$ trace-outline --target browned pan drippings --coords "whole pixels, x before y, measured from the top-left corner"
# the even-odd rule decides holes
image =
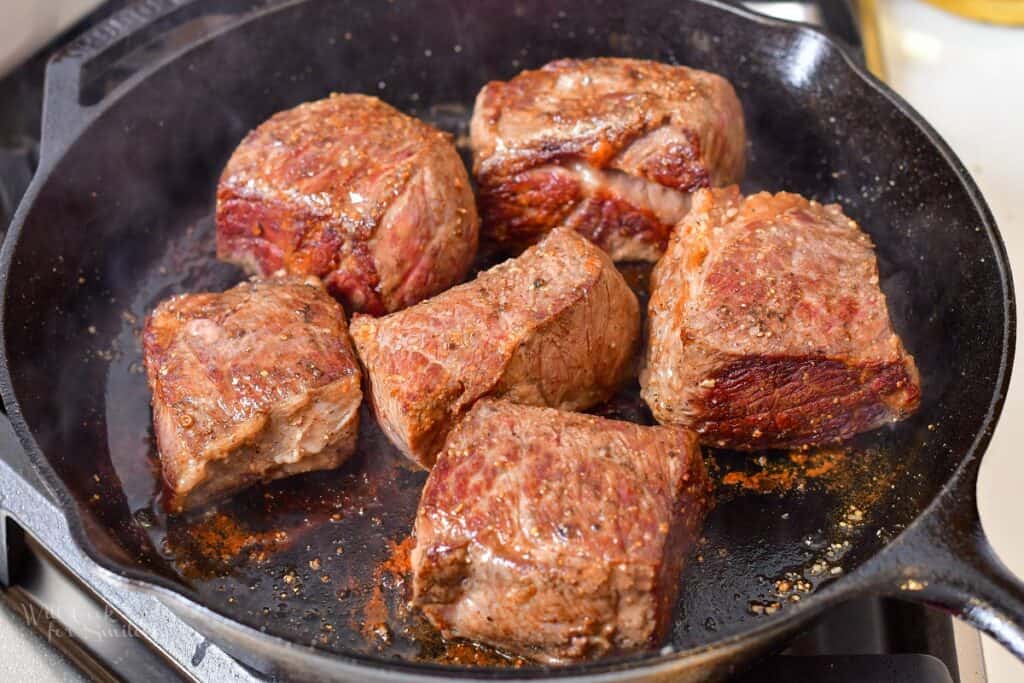
[[[112,459],[130,506],[155,545],[202,603],[241,622],[293,640],[337,652],[356,651],[409,660],[473,666],[523,666],[527,662],[469,642],[446,642],[410,605],[409,551],[415,541],[409,536],[425,474],[400,455],[380,431],[367,405],[363,405],[357,454],[340,470],[314,473],[245,490],[233,498],[186,517],[166,517],[161,504],[158,461],[150,425],[149,394],[142,371],[138,333],[146,314],[160,299],[177,292],[224,289],[241,276],[212,257],[212,224],[203,218],[168,245],[163,258],[155,262],[124,315],[117,348],[111,350],[107,394],[119,399],[107,403]],[[866,510],[891,478],[870,475],[883,472],[880,452],[855,453],[848,448],[758,457],[719,452],[712,467],[722,500],[746,496],[781,498],[811,489],[829,490],[842,497],[855,490]],[[805,594],[839,566],[836,549],[842,550],[840,518],[807,543],[805,557],[792,558],[777,575],[765,575],[765,592],[743,608],[756,615],[788,596]],[[649,424],[653,421],[633,381],[594,413]],[[730,559],[727,528],[716,534],[708,531],[686,575]],[[647,301],[648,265],[627,263],[622,270],[643,304]],[[486,267],[503,256],[485,248],[478,267]],[[675,640],[685,640],[689,632],[684,614],[677,622]],[[696,628],[715,629],[718,623],[700,623]],[[831,548],[834,562],[821,564]],[[776,584],[791,588],[780,597]]]
[[[137,520],[146,528],[154,545],[195,592],[200,601],[244,623],[302,642],[336,651],[382,652],[405,659],[476,665],[514,665],[522,661],[473,644],[443,642],[435,630],[409,609],[407,593],[412,522],[426,474],[398,453],[379,430],[367,405],[363,405],[357,454],[340,470],[314,473],[246,490],[224,502],[187,516],[166,516],[163,505],[157,453],[150,423],[149,393],[141,367],[140,328],[149,310],[162,298],[183,291],[221,290],[242,277],[235,269],[218,263],[212,254],[213,232],[211,220],[203,218],[168,245],[163,257],[150,268],[136,299],[127,306],[116,345],[109,352],[108,396],[113,396],[108,424],[113,464]]]

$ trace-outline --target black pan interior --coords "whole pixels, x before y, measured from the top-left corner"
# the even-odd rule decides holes
[[[158,481],[138,336],[145,314],[159,299],[183,291],[225,288],[240,279],[238,270],[215,262],[211,216],[216,179],[228,155],[247,130],[280,109],[336,91],[369,92],[463,137],[474,95],[484,83],[563,56],[623,55],[677,62],[718,72],[731,80],[743,101],[750,140],[746,190],[790,190],[841,204],[875,239],[891,316],[922,371],[924,401],[916,417],[836,449],[809,453],[711,454],[721,495],[685,577],[670,643],[678,650],[708,644],[807,608],[879,550],[930,502],[976,437],[991,403],[1008,318],[999,246],[952,164],[889,98],[855,72],[839,49],[818,34],[695,2],[649,2],[641,12],[618,2],[343,2],[310,0],[263,12],[171,60],[114,101],[52,167],[35,193],[11,262],[5,295],[4,334],[11,377],[23,416],[66,492],[88,550],[101,564],[176,588],[233,619],[304,644],[373,658],[472,664],[509,663],[498,654],[464,645],[444,645],[405,608],[404,550],[423,475],[405,466],[364,411],[359,455],[341,471],[313,474],[251,491],[201,517],[168,521],[157,504]],[[600,412],[642,421],[650,420],[631,387]],[[86,96],[96,100],[117,84],[104,72],[86,69]],[[644,273],[629,270],[642,291]]]

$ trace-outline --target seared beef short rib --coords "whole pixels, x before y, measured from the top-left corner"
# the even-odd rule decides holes
[[[311,274],[323,278],[328,290],[349,309],[377,314],[398,310],[441,291],[463,279],[478,247],[478,218],[467,173],[448,135],[400,112],[375,98],[360,95],[336,95],[279,113],[248,134],[231,157],[223,173],[217,191],[218,256],[264,277],[280,269],[299,275]]]
[[[675,230],[667,252],[652,274],[646,361],[641,377],[642,394],[658,421],[695,428],[704,444],[745,450],[792,447],[840,440],[906,416],[916,409],[921,394],[915,360],[906,352],[891,324],[870,238],[836,205],[823,205],[790,193],[761,193],[745,198],[734,188],[698,191],[691,213]]]
[[[569,662],[655,646],[666,633],[677,595],[680,570],[697,537],[709,500],[708,480],[694,433],[674,427],[648,427],[586,415],[486,399],[479,401],[452,432],[424,488],[416,519],[416,546],[412,554],[414,602],[446,636],[471,638],[547,663]]]
[[[324,290],[318,279],[285,278],[243,283],[223,293],[182,294],[162,302],[147,319],[144,334],[145,363],[152,394],[154,427],[171,510],[192,508],[252,484],[342,464],[355,451],[362,378],[347,332],[344,311]]]
[[[480,274],[474,281],[461,285],[406,310],[380,318],[356,314],[351,333],[369,378],[370,398],[382,429],[405,454],[429,469],[453,422],[483,395],[501,396],[517,402],[583,410],[609,397],[629,371],[640,330],[638,300],[605,253],[571,230],[559,229],[519,256]]]
[[[614,260],[658,260],[672,227],[687,213],[690,193],[699,188],[739,182],[745,161],[745,131],[741,106],[730,83],[717,75],[688,68],[635,59],[599,58],[582,60],[561,59],[536,70],[525,71],[507,82],[492,81],[478,95],[470,127],[484,232],[498,241],[519,245],[533,243],[556,225],[569,225],[609,252]]]

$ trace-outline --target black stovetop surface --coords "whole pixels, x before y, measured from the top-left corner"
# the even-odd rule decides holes
[[[263,677],[229,658],[154,600],[114,584],[70,543],[62,517],[22,453],[5,417],[0,415],[0,509],[8,518],[0,528],[0,602],[16,611],[90,677],[99,680],[161,680],[175,678],[203,680],[258,680]],[[784,683],[811,681],[837,683],[972,683],[983,679],[960,672],[951,617],[941,612],[905,602],[873,598],[853,602],[835,609],[780,654],[761,658],[748,672],[734,679],[736,683]],[[109,1],[0,82],[0,229],[5,229],[20,197],[26,189],[36,165],[45,60],[54,47],[127,4],[128,0]],[[819,1],[819,13],[849,43],[856,43],[856,31],[844,0]]]

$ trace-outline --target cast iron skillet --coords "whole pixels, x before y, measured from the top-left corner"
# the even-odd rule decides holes
[[[995,557],[979,526],[975,479],[1008,385],[1014,338],[1014,297],[1004,248],[989,211],[960,162],[922,119],[821,33],[713,2],[671,0],[631,10],[618,2],[287,2],[151,0],[130,8],[81,37],[56,56],[48,68],[41,165],[2,247],[3,400],[25,448],[66,512],[73,537],[97,563],[140,590],[154,594],[215,642],[258,669],[283,676],[410,680],[431,676],[697,679],[722,675],[791,635],[832,604],[870,592],[942,604],[1024,657],[1024,588]],[[256,489],[196,519],[168,520],[160,513],[146,390],[137,338],[142,316],[159,300],[173,292],[230,286],[240,273],[214,261],[210,215],[217,175],[243,134],[277,110],[336,91],[370,92],[462,135],[474,94],[484,83],[561,56],[634,55],[707,68],[731,79],[743,102],[751,142],[746,189],[791,190],[844,205],[874,238],[894,322],[921,369],[924,399],[919,413],[906,422],[863,436],[841,449],[762,457],[713,452],[720,499],[685,575],[671,638],[660,652],[558,669],[464,666],[503,660],[486,650],[442,644],[403,604],[406,538],[424,475],[406,467],[365,412],[358,456],[341,471],[316,474]],[[631,387],[601,411],[641,421],[650,420]],[[642,292],[644,274],[631,272]]]

